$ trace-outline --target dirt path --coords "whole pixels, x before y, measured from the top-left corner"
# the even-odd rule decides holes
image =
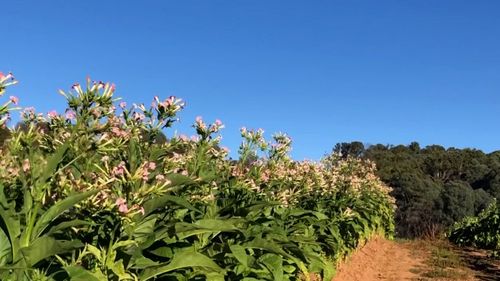
[[[339,271],[333,281],[377,281],[381,280],[394,281],[404,280],[419,281],[500,281],[500,261],[488,258],[487,253],[483,251],[472,249],[460,249],[444,241],[425,241],[421,240],[411,241],[391,241],[381,238],[374,238],[363,247],[352,254],[344,263],[339,266]]]
[[[369,242],[359,250],[351,255],[345,263],[340,265],[337,275],[333,281],[360,281],[383,280],[397,281],[401,280],[418,280],[419,275],[415,273],[420,268],[424,266],[424,259],[412,257],[412,252],[409,246],[380,238],[375,238]]]

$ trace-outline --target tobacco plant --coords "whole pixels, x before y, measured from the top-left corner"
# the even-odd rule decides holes
[[[0,280],[308,280],[320,278],[330,280],[335,273],[335,264],[374,234],[393,235],[394,200],[389,196],[390,190],[374,174],[375,167],[370,163],[352,158],[342,159],[332,154],[321,162],[295,161],[290,158],[291,138],[284,134],[276,134],[270,142],[265,139],[263,130],[241,129],[242,141],[239,160],[228,160],[228,149],[220,145],[220,132],[224,125],[218,120],[208,123],[198,116],[193,125],[195,136],[169,135],[168,130],[185,104],[174,96],[163,100],[155,96],[150,106],[139,104],[128,105],[114,96],[115,85],[87,79],[85,86],[75,84],[69,92],[60,91],[69,105],[64,112],[37,113],[34,108],[26,108],[21,112],[22,122],[14,129],[0,156]],[[17,98],[11,97],[0,110],[1,124],[6,124],[11,105],[18,102]],[[10,75],[0,78],[0,93],[15,82]]]
[[[466,217],[461,221],[454,224],[448,234],[449,239],[456,244],[462,246],[471,246],[494,251],[494,254],[498,256],[498,252],[500,251],[500,210],[498,202],[494,201],[476,217]]]

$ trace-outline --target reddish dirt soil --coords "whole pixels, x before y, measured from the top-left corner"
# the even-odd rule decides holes
[[[339,269],[337,275],[332,281],[357,281],[388,280],[392,281],[413,280],[419,280],[419,275],[413,272],[418,272],[418,268],[425,266],[424,262],[424,258],[417,258],[413,256],[410,246],[404,243],[397,243],[393,241],[389,241],[382,238],[374,238],[368,242],[365,246],[353,253],[343,264],[339,265]]]
[[[331,281],[377,281],[381,280],[394,281],[406,280],[417,281],[500,281],[500,261],[489,258],[486,251],[468,248],[459,248],[446,242],[426,241],[420,240],[401,242],[389,241],[382,238],[375,238],[349,256],[345,262],[339,265],[337,276]],[[436,267],[436,256],[430,253],[437,248],[444,249],[453,253],[459,262],[454,267],[446,266],[442,268]]]

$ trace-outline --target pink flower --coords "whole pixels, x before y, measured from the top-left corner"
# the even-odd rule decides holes
[[[125,214],[129,212],[128,207],[126,204],[121,204],[123,205],[119,205],[119,212],[123,213]]]
[[[220,127],[221,126],[223,125],[221,120],[217,119],[215,122],[215,125]]]
[[[120,197],[118,197],[115,203],[118,207],[119,212],[123,213],[125,214],[129,212],[128,205],[127,207],[126,200],[124,198]]]
[[[0,79],[4,78],[5,76],[1,71],[0,74]]]
[[[149,172],[146,168],[143,172],[142,177],[143,181],[148,181],[150,173]]]
[[[120,102],[119,106],[121,107],[119,108],[125,109],[127,105],[127,103],[125,102]]]
[[[30,169],[30,163],[28,159],[24,159],[22,165],[22,169],[24,172],[28,172]]]
[[[156,163],[154,162],[149,162],[148,167],[150,170],[155,170],[156,168]]]
[[[68,110],[65,115],[66,117],[66,119],[70,120],[74,120],[76,117],[75,113],[71,110]]]
[[[201,123],[202,121],[202,117],[201,116],[197,116],[195,120],[197,123]]]
[[[125,162],[121,161],[119,165],[113,168],[112,172],[114,176],[123,176],[125,172]]]
[[[140,207],[139,212],[143,215],[145,215],[145,211],[143,207]]]
[[[53,111],[48,112],[47,116],[52,119],[57,118],[58,115],[56,111],[55,110],[51,110]]]
[[[19,176],[19,170],[18,168],[14,168],[11,167],[7,168],[7,170],[8,174],[9,172],[9,176],[15,177]]]
[[[117,206],[126,204],[126,200],[124,198],[120,197],[118,198],[117,198],[115,203]]]
[[[155,179],[158,181],[163,181],[165,179],[164,175],[159,174],[157,175],[156,175]]]
[[[17,105],[19,101],[18,97],[14,96],[10,96],[10,98],[9,98],[12,103],[16,105]]]

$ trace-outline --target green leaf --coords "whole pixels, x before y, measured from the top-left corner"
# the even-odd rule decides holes
[[[6,198],[4,191],[4,186],[1,182],[0,185],[0,207],[7,208],[8,208],[9,205]]]
[[[72,241],[60,240],[47,236],[43,236],[34,240],[28,247],[20,248],[26,261],[28,266],[32,266],[44,259],[52,256],[62,254],[84,246],[80,241],[76,240]]]
[[[190,210],[198,213],[202,213],[201,211],[197,209],[186,200],[180,197],[169,195],[165,195],[160,197],[151,199],[144,203],[145,214],[146,216],[151,213],[160,208],[164,208],[167,204],[168,203],[173,203],[179,206]]]
[[[157,219],[153,217],[149,217],[139,222],[133,231],[133,235],[134,241],[135,241],[139,244],[145,243],[146,242],[152,239],[149,239],[155,236],[154,230]]]
[[[261,238],[255,238],[255,239],[243,245],[244,247],[249,248],[255,249],[260,249],[268,251],[282,256],[294,258],[293,257],[287,253],[277,244],[271,241],[266,240]]]
[[[277,244],[267,240],[261,238],[257,238],[243,245],[248,248],[255,248],[265,250],[282,256],[287,258],[297,265],[304,275],[306,280],[306,281],[310,281],[309,273],[304,263],[299,259],[291,255],[286,252]]]
[[[230,232],[239,231],[239,228],[234,223],[240,223],[244,221],[243,219],[228,219],[224,220],[218,219],[201,219],[192,224],[188,223],[177,223],[175,226],[176,234],[180,239],[184,239],[191,236],[196,235],[210,233]]]
[[[51,228],[50,229],[50,230],[45,234],[49,236],[59,231],[63,230],[67,228],[79,226],[84,226],[84,225],[88,226],[94,224],[92,223],[87,221],[79,220],[72,220],[70,221],[66,221],[59,224]]]
[[[104,276],[104,274],[100,272],[93,273],[93,272],[87,270],[80,266],[66,266],[68,267],[64,267],[64,268],[68,274],[71,280],[72,281],[106,281],[108,280],[106,276]]]
[[[246,267],[248,267],[248,256],[245,250],[245,248],[239,245],[233,245],[229,246],[232,253],[238,261]]]
[[[0,230],[0,267],[5,265],[10,262],[11,262],[12,256],[12,249],[11,244],[7,236],[1,228]]]
[[[131,267],[134,269],[143,269],[151,267],[155,267],[160,265],[161,264],[143,256],[140,256],[136,258],[133,258],[131,263],[132,265]]]
[[[51,157],[47,159],[47,164],[45,167],[43,174],[38,178],[37,183],[38,186],[45,184],[57,171],[57,169],[59,165],[62,161],[69,147],[69,143],[66,143],[56,149],[55,153],[50,156]]]
[[[213,272],[211,272],[206,274],[206,281],[225,281],[224,274]]]
[[[167,174],[165,177],[171,182],[170,186],[180,186],[194,183],[194,180],[187,176],[181,174],[175,173],[170,173],[172,174]]]
[[[130,280],[134,278],[129,274],[126,271],[123,264],[123,260],[118,260],[120,261],[112,262],[110,261],[106,263],[107,268],[112,270],[115,275],[119,277],[119,280]]]
[[[271,273],[272,274],[275,281],[282,281],[283,279],[283,260],[281,256],[274,254],[265,254],[259,258],[258,261],[264,265]]]
[[[172,260],[169,264],[155,268],[146,269],[141,275],[139,279],[145,281],[160,275],[166,273],[180,269],[185,268],[195,268],[199,267],[218,273],[224,273],[223,269],[221,268],[214,262],[208,257],[202,254],[192,251],[183,251],[175,254]]]
[[[47,210],[44,214],[40,216],[35,225],[32,232],[31,239],[35,239],[37,237],[49,226],[50,222],[57,218],[63,213],[81,201],[86,199],[93,195],[97,194],[101,190],[97,189],[73,195],[72,195],[58,202]]]
[[[13,262],[16,262],[18,259],[19,239],[17,238],[21,235],[20,223],[17,219],[13,219],[15,215],[12,210],[6,211],[0,207],[0,226],[10,242],[12,257],[11,257]]]
[[[135,172],[139,165],[140,157],[140,148],[136,139],[135,138],[131,138],[129,144],[129,151],[128,155],[130,156],[128,158],[129,170],[132,174],[133,173]]]

